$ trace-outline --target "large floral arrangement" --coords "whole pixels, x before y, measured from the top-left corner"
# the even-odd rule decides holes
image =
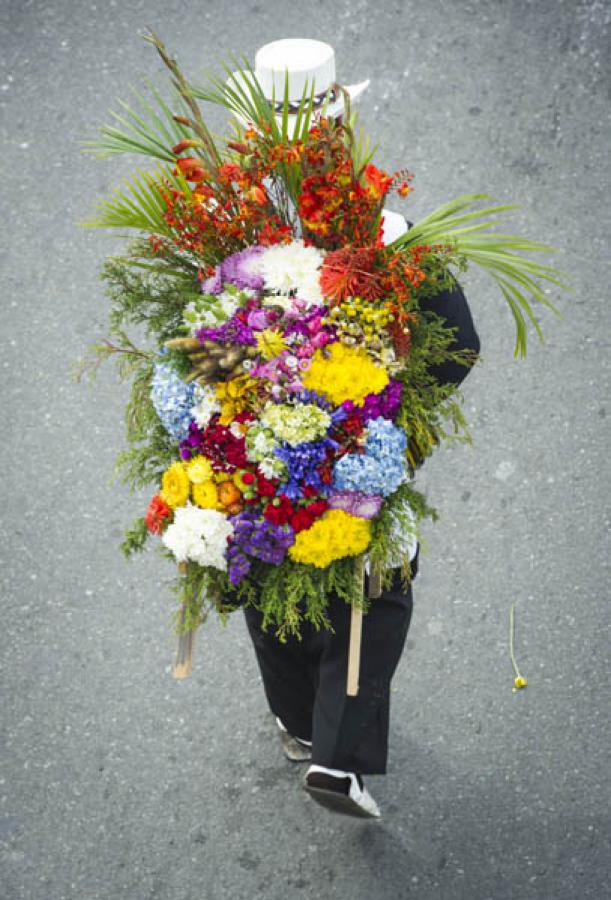
[[[180,630],[193,630],[213,607],[223,614],[245,602],[258,605],[281,638],[298,631],[303,617],[324,627],[326,597],[333,591],[350,603],[362,603],[353,563],[365,555],[377,573],[399,564],[407,578],[409,569],[404,537],[430,509],[412,481],[414,470],[441,440],[467,437],[457,393],[431,376],[430,368],[449,359],[471,365],[470,354],[452,349],[453,334],[436,315],[420,311],[421,300],[449,287],[471,261],[483,265],[496,281],[517,323],[516,355],[525,353],[527,318],[540,331],[531,301],[551,307],[542,283],[560,284],[556,270],[526,257],[522,251],[549,251],[547,245],[489,231],[494,222],[509,206],[478,207],[483,195],[464,196],[435,211],[391,244],[385,245],[380,213],[390,192],[408,197],[413,176],[404,169],[390,175],[374,166],[366,139],[355,134],[355,118],[349,114],[340,122],[313,113],[312,94],[305,93],[290,137],[287,105],[279,123],[251,71],[252,91],[213,76],[205,89],[189,83],[156,36],[149,36],[171,73],[171,101],[152,88],[150,98],[138,94],[139,112],[126,104],[92,144],[101,153],[135,152],[156,159],[156,169],[139,173],[101,204],[94,225],[134,230],[139,234],[124,256],[111,258],[102,271],[113,303],[110,338],[92,348],[91,365],[113,355],[133,384],[126,414],[129,445],[117,462],[132,487],[154,486],[152,500],[125,537],[125,553],[141,550],[150,534],[159,536],[162,550],[179,564]],[[206,126],[198,99],[222,105],[247,121],[219,146]],[[137,347],[124,328],[142,325],[154,347]]]

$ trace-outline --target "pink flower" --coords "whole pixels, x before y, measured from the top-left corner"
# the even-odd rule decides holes
[[[268,315],[264,309],[253,309],[248,313],[247,322],[248,326],[257,330],[262,330],[268,327],[269,323]]]

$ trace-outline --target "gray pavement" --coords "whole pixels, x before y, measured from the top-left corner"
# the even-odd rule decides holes
[[[220,900],[307,898],[487,900],[598,900],[611,896],[609,829],[609,370],[610,4],[599,0],[444,2],[242,2],[5,2],[1,10],[2,263],[1,358],[3,514],[0,535],[2,603],[2,766],[0,798],[0,896],[5,900]],[[372,79],[360,120],[382,145],[379,164],[416,171],[416,191],[402,209],[413,219],[458,193],[480,191],[525,204],[512,218],[511,229],[564,248],[556,262],[570,272],[575,292],[558,298],[565,321],[545,316],[546,347],[533,343],[526,362],[512,360],[512,320],[491,285],[479,274],[468,275],[467,286],[485,359],[464,385],[475,446],[439,451],[420,477],[443,518],[427,530],[429,548],[415,586],[415,613],[407,647],[394,682],[389,773],[367,781],[385,813],[379,824],[341,819],[316,807],[300,788],[300,770],[283,759],[241,616],[200,632],[192,678],[174,682],[167,565],[152,552],[128,565],[117,552],[121,532],[148,500],[110,483],[115,453],[121,445],[124,390],[109,367],[91,389],[71,383],[69,365],[104,329],[108,309],[96,274],[105,255],[121,245],[113,236],[76,228],[98,196],[134,167],[131,160],[96,162],[81,155],[78,144],[142,75],[160,75],[155,53],[138,36],[144,25],[153,25],[193,75],[231,49],[253,54],[259,45],[280,36],[316,36],[334,43],[342,80]],[[510,603],[518,599],[517,653],[530,687],[514,694],[507,642]]]

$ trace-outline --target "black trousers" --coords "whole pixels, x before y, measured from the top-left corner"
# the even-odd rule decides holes
[[[291,636],[284,645],[275,636],[271,627],[265,632],[261,630],[262,614],[249,606],[244,611],[270,708],[292,735],[313,742],[312,762],[326,767],[366,774],[385,774],[387,763],[391,681],[403,650],[412,615],[412,589],[404,590],[400,583],[399,570],[395,570],[391,588],[383,592],[380,598],[372,599],[369,612],[363,617],[363,624],[359,694],[355,697],[346,696],[347,668],[351,607],[338,597],[331,597],[328,611],[335,633],[322,628],[319,632],[309,623],[304,623],[301,641]],[[412,562],[412,579],[417,573],[417,557]]]

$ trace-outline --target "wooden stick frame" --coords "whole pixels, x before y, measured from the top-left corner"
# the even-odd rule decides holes
[[[362,635],[363,607],[352,605],[351,615],[346,692],[348,696],[357,696],[359,691],[359,681]],[[382,589],[380,572],[372,570],[368,580],[368,598],[377,598],[381,596]],[[365,582],[365,564],[364,555],[357,559],[355,567],[355,574],[361,595],[364,594]]]

